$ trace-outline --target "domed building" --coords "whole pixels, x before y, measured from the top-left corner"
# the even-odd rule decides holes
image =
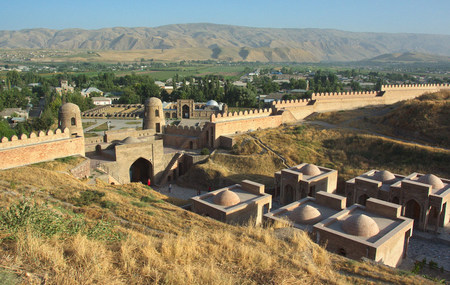
[[[165,124],[165,121],[163,109],[163,105],[161,100],[155,97],[151,97],[145,101],[144,110],[143,129],[154,129],[157,133],[161,133],[162,129]]]
[[[437,231],[439,227],[443,227],[450,223],[450,180],[438,177],[433,174],[425,174],[415,173],[405,176],[394,174],[386,170],[381,171],[377,170],[372,170],[354,178],[346,181],[345,192],[347,199],[347,206],[357,203],[363,205],[371,197],[398,204],[402,206],[402,215],[414,219],[416,228],[422,230],[432,230]]]
[[[58,127],[63,130],[66,128],[68,128],[72,136],[84,136],[81,118],[81,113],[79,108],[76,104],[70,103],[65,103],[60,107],[59,112],[58,123]]]
[[[320,191],[317,192],[315,197],[307,197],[289,204],[280,208],[265,214],[264,218],[269,221],[276,221],[282,224],[288,224],[294,228],[310,232],[312,232],[312,226],[332,216],[345,209],[346,202],[346,198],[335,194]]]
[[[264,212],[268,212],[272,206],[272,196],[263,192],[265,188],[263,184],[258,183],[247,180],[245,180],[240,183],[191,198],[192,206],[192,210],[196,213],[207,216],[226,223],[243,224],[253,221],[259,225],[262,221],[262,216]]]
[[[315,197],[315,194],[320,191],[331,193],[335,192],[337,185],[337,171],[329,168],[322,167],[307,163],[305,163],[286,169],[284,169],[275,173],[276,191],[275,196],[280,195],[280,201],[282,205],[286,205],[300,199],[304,198],[308,196]]]
[[[366,206],[355,204],[343,210],[324,221],[319,222],[313,226],[313,234],[319,244],[326,245],[327,250],[334,252],[352,259],[359,260],[363,257],[378,262],[394,267],[399,266],[406,256],[409,240],[412,234],[413,220],[401,216],[401,206],[370,197],[366,202]]]
[[[400,180],[404,179],[405,176],[394,174],[387,170],[371,170],[363,174],[350,180],[346,181],[345,188],[345,195],[347,198],[347,206],[358,203],[364,206],[367,199],[371,197],[378,198],[386,201],[390,201],[390,187]]]

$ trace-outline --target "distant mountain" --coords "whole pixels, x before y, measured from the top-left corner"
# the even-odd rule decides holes
[[[0,48],[63,49],[116,50],[146,50],[150,49],[169,50],[190,50],[184,59],[206,59],[262,61],[271,61],[275,62],[286,61],[308,62],[327,61],[352,61],[372,58],[383,54],[412,52],[450,56],[450,35],[410,34],[368,33],[360,33],[326,29],[282,29],[258,28],[211,24],[177,24],[151,28],[124,28],[120,27],[95,30],[71,29],[58,30],[42,29],[31,29],[16,31],[0,31]],[[199,55],[192,54],[192,49],[199,49]]]
[[[404,53],[398,53],[384,54],[373,58],[368,61],[375,62],[402,62],[406,63],[411,62],[450,62],[450,56],[443,56],[411,52],[406,52]]]

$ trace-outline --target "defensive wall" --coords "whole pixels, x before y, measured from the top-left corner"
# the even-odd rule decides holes
[[[89,137],[85,137],[85,148],[87,153],[95,151],[97,146],[100,145],[100,149],[104,149],[108,147],[112,142],[116,141],[120,141],[128,137],[143,138],[147,138],[155,135],[155,130],[152,129],[138,130],[130,128],[129,129],[113,130],[109,131],[105,131],[103,136]]]
[[[322,112],[353,109],[367,106],[391,104],[404,100],[414,98],[428,92],[435,92],[444,89],[450,89],[450,84],[414,84],[412,85],[383,85],[380,91],[346,92],[322,93],[313,93],[311,99],[283,100],[273,102],[271,109],[259,109],[236,112],[227,112],[209,115],[210,120],[202,127],[165,126],[163,134],[164,145],[174,147],[189,149],[196,149],[205,147],[214,148],[231,144],[223,137],[251,130],[277,127],[282,124],[301,120],[315,112]],[[124,138],[128,136],[139,136],[131,133],[119,138],[111,132],[105,142]],[[191,105],[190,112],[195,110]],[[118,133],[123,134],[123,130]]]
[[[0,169],[5,169],[20,166],[51,160],[58,158],[76,155],[80,155],[85,156],[84,139],[83,137],[71,137],[69,130],[67,128],[62,131],[58,128],[54,133],[51,129],[45,134],[42,130],[37,134],[31,133],[29,137],[24,134],[19,137],[13,135],[9,141],[6,137],[2,137],[0,144]]]

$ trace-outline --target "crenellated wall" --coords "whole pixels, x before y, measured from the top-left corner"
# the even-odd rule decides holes
[[[263,117],[267,117],[271,115],[273,110],[269,109],[255,109],[253,110],[248,110],[236,112],[230,112],[222,114],[212,115],[211,116],[211,122],[219,122],[237,120],[241,120],[245,119]]]
[[[1,139],[0,148],[0,169],[4,169],[31,164],[39,162],[51,160],[57,158],[65,157],[75,155],[85,155],[84,141],[84,137],[71,137],[68,129],[67,128],[62,131],[58,129],[54,132],[50,130],[46,133],[42,132],[42,131],[37,134],[31,133],[29,137],[24,134],[19,138],[15,135],[9,140],[5,137]]]
[[[441,90],[450,89],[450,84],[415,84],[411,85],[383,85],[380,91],[345,92],[319,93],[313,93],[311,99],[287,100],[276,101],[271,104],[274,112],[281,110],[289,110],[296,120],[300,120],[315,112],[323,112],[353,109],[373,105],[379,105],[392,104],[403,100],[412,99],[426,93],[436,92]]]

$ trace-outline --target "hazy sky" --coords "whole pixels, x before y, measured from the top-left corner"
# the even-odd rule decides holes
[[[0,0],[0,30],[15,30],[31,28],[48,28],[55,29],[72,28],[95,29],[107,27],[155,27],[169,24],[192,23],[212,23],[238,25],[256,27],[292,28],[329,28],[350,31],[373,32],[396,32],[450,34],[450,0],[444,0],[328,0],[256,0],[208,0],[189,1],[183,0],[71,0]]]

